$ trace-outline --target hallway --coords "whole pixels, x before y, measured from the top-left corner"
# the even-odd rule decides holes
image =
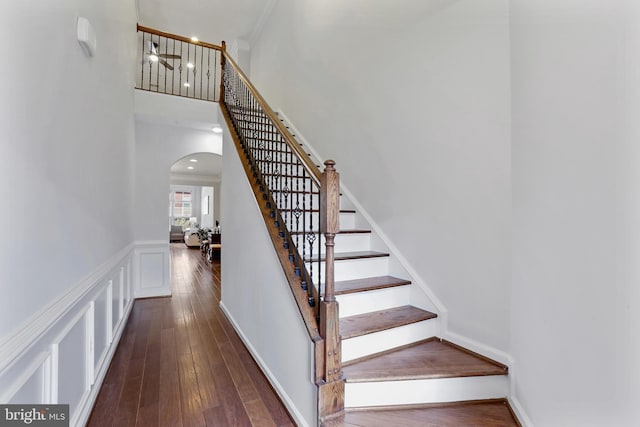
[[[220,261],[209,264],[198,251],[180,244],[171,244],[172,297],[137,300],[97,399],[87,426],[294,426],[294,422],[219,307],[220,295]]]

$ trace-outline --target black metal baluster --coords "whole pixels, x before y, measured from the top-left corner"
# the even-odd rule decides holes
[[[204,47],[201,46],[200,49],[200,58],[201,62],[200,73],[201,80],[200,81],[200,94],[199,99],[203,99],[203,88],[202,90],[203,84],[203,67]]]
[[[144,70],[145,54],[144,50],[145,42],[145,37],[146,33],[144,31],[142,34],[142,40],[141,61],[141,75],[140,88],[144,90]]]
[[[178,84],[179,88],[179,95],[182,96],[183,85],[182,82],[182,73],[183,67],[182,63],[183,53],[183,46],[184,42],[180,41],[180,51],[181,61],[179,65],[179,80]]]
[[[210,59],[211,49],[208,49],[207,52],[207,98],[205,99],[210,100],[209,96],[210,88],[210,74],[211,76],[210,67]]]
[[[303,186],[303,194],[302,203],[303,203],[302,210],[303,213],[302,218],[302,228],[303,232],[302,239],[302,268],[306,270],[306,264],[307,260],[306,253],[306,243],[305,243],[307,236],[307,230],[306,226],[307,222],[306,183],[306,170],[303,170],[303,177],[304,177],[302,182]],[[307,280],[306,275],[303,275],[303,280],[302,285],[304,290],[308,292],[309,286]]]

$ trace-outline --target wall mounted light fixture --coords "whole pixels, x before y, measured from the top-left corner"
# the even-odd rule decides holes
[[[93,27],[87,18],[82,17],[78,17],[77,24],[77,38],[83,50],[87,56],[91,57],[95,55],[96,49],[96,36],[95,31]]]

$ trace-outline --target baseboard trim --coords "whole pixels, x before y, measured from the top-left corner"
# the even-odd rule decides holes
[[[534,427],[533,423],[526,413],[524,409],[520,403],[518,399],[511,395],[508,399],[510,405],[518,420],[522,425],[522,427]]]
[[[229,311],[228,311],[223,302],[220,302],[220,307],[223,312],[247,348],[258,365],[269,381],[276,392],[282,400],[296,423],[297,426],[310,427],[291,399],[263,360],[249,341]]]

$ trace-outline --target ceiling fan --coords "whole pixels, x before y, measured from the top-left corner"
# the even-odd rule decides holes
[[[152,62],[158,62],[168,69],[170,70],[174,70],[174,67],[170,64],[163,58],[176,59],[181,59],[180,55],[171,54],[163,53],[158,53],[158,43],[152,42],[148,42],[149,48],[149,52],[145,53],[145,57]]]

